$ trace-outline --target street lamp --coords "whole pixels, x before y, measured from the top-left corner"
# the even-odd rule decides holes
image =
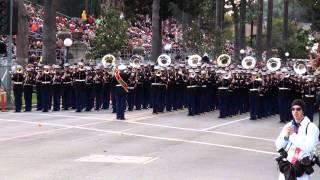
[[[288,58],[290,54],[289,52],[285,52],[285,56],[286,58],[285,59],[287,64]]]
[[[285,52],[285,56],[288,57],[289,57],[290,53],[289,55],[289,52]]]
[[[73,42],[70,38],[66,38],[64,41],[64,45],[66,48],[66,63],[68,63],[68,58],[69,48],[72,46]],[[63,63],[64,65],[64,62]]]

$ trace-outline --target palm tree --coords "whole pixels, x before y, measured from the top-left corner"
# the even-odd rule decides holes
[[[268,6],[267,23],[267,40],[266,45],[267,45],[266,49],[267,51],[267,59],[269,59],[272,55],[272,26],[273,9],[273,0],[268,0]]]
[[[222,33],[223,27],[222,23],[223,16],[223,8],[222,4],[223,4],[222,0],[215,0],[216,2],[216,6],[215,23],[216,21],[215,28],[216,35],[215,40],[215,55],[216,57],[221,54],[222,39],[223,39],[222,35],[224,34]]]
[[[43,35],[43,51],[42,55],[43,57],[43,63],[46,64],[55,64],[56,62],[56,13],[57,1],[47,0],[45,0],[44,5],[44,16]]]
[[[237,4],[233,1],[231,1],[231,4],[233,8],[233,12],[234,28],[234,59],[237,63],[239,61],[240,57],[239,50],[240,52],[240,38],[239,34],[240,36],[239,25],[239,8]]]
[[[283,52],[286,52],[287,50],[288,33],[288,10],[289,2],[288,0],[284,0],[284,9],[283,13],[284,11],[283,18]]]
[[[257,15],[258,13],[257,22],[257,28],[256,45],[256,56],[257,60],[262,60],[262,34],[263,18],[263,0],[258,0],[258,10]]]
[[[28,39],[29,32],[28,23],[28,17],[26,9],[24,5],[24,1],[15,0],[15,4],[16,2],[19,10],[18,13],[18,24],[17,43],[17,60],[18,64],[23,65],[25,65],[28,61],[29,44]]]
[[[241,49],[245,49],[246,45],[246,12],[247,0],[241,0],[240,3],[240,47]]]
[[[162,0],[153,0],[152,9],[152,45],[151,56],[151,60],[155,62],[156,61],[158,56],[161,54],[162,46],[162,39],[160,30],[161,28],[160,17],[159,12],[160,14],[160,1]]]

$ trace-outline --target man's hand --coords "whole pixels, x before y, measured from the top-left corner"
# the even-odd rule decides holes
[[[291,126],[288,126],[287,131],[287,135],[288,137],[294,133],[294,131],[293,126],[289,125]]]

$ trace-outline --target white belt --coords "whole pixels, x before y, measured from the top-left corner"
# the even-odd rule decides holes
[[[220,87],[217,89],[222,90],[226,90],[230,88],[225,87]]]
[[[199,86],[196,85],[192,85],[194,86],[187,86],[187,88],[195,88]]]
[[[63,84],[71,84],[71,82],[63,82]]]
[[[54,86],[55,85],[61,84],[61,82],[53,82]]]
[[[133,87],[128,87],[128,89],[132,89],[131,90],[135,88]]]
[[[44,84],[50,84],[52,82],[48,81],[44,81],[40,83]]]
[[[305,95],[305,97],[316,97],[313,95]]]
[[[76,79],[75,81],[78,82],[85,82],[85,80]]]
[[[205,85],[201,86],[204,87],[208,87]]]
[[[119,87],[123,86],[120,84],[115,85],[118,87]]]
[[[23,84],[23,82],[14,82],[14,84]]]
[[[258,89],[250,89],[250,91],[258,91]]]
[[[279,87],[279,90],[289,90],[289,88],[285,88]]]
[[[163,85],[165,84],[159,83],[152,83],[152,85]]]

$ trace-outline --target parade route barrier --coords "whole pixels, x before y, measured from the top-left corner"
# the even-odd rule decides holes
[[[0,88],[0,95],[1,107],[1,111],[4,112],[5,110],[5,105],[6,101],[5,96],[6,98],[6,93],[3,88]]]

